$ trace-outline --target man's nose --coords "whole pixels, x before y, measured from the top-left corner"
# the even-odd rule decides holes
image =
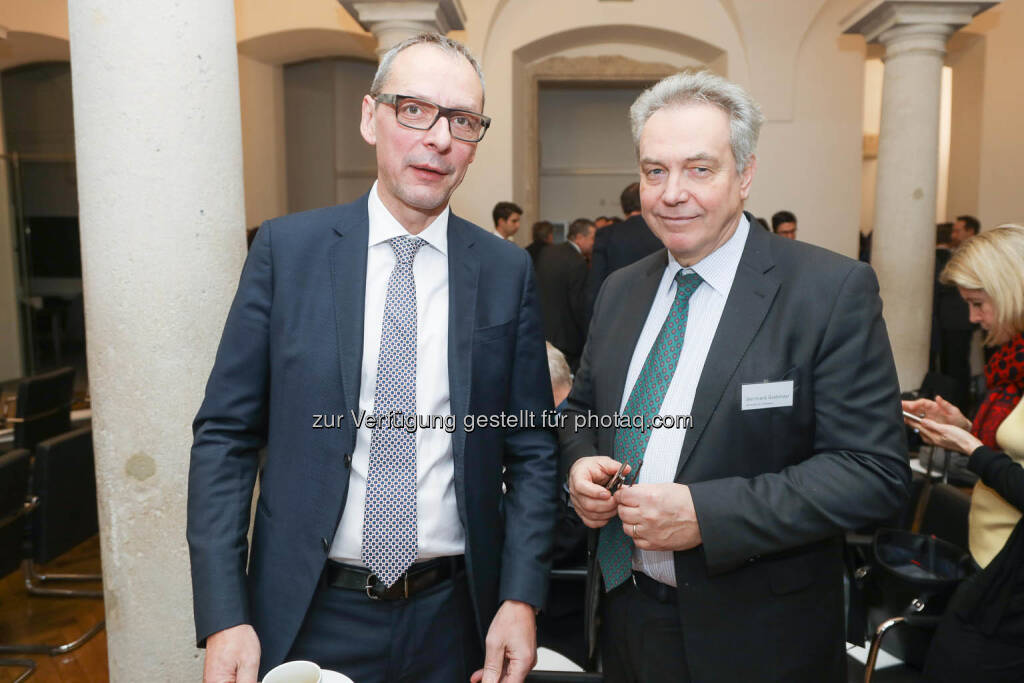
[[[450,121],[442,115],[427,132],[424,142],[429,145],[439,150],[443,151],[447,149],[451,146],[452,139],[450,129]]]
[[[662,201],[667,204],[675,204],[684,203],[689,199],[690,195],[689,189],[683,174],[679,173],[670,173],[666,183],[665,189],[662,195]]]

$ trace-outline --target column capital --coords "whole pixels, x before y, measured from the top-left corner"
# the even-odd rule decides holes
[[[444,35],[451,31],[464,29],[466,15],[460,0],[337,0],[362,27],[374,35],[378,42],[377,52],[379,56],[401,41],[422,32],[436,32]]]
[[[862,34],[868,43],[881,43],[888,46],[891,42],[911,34],[920,36],[925,33],[943,37],[943,41],[954,31],[968,24],[974,16],[999,3],[999,0],[989,1],[965,2],[961,0],[866,0],[840,23],[844,34]]]

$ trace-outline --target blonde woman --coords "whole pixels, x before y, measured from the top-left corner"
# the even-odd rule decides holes
[[[904,410],[924,417],[906,422],[919,430],[925,442],[971,455],[968,466],[981,477],[973,492],[970,513],[969,542],[972,555],[985,570],[963,584],[952,600],[931,648],[925,672],[928,681],[980,680],[991,681],[1021,681],[1024,673],[1024,527],[1021,523],[1024,492],[1024,402],[1020,402],[1024,378],[1024,226],[1006,225],[972,237],[954,254],[942,274],[942,282],[956,285],[970,309],[970,318],[987,332],[986,344],[997,347],[985,367],[988,393],[973,423],[954,406],[941,398],[904,401]]]

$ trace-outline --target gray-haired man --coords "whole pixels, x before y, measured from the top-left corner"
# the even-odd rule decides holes
[[[639,159],[643,216],[666,248],[610,275],[596,300],[589,336],[567,409],[570,418],[560,436],[565,456],[574,461],[569,476],[573,503],[587,525],[598,530],[590,576],[594,595],[600,595],[600,639],[607,681],[776,681],[817,683],[845,681],[841,532],[891,515],[906,498],[909,475],[898,405],[899,391],[874,274],[867,266],[823,250],[752,229],[743,208],[757,167],[754,152],[762,118],[757,106],[741,88],[712,74],[700,73],[669,77],[641,95],[630,110]],[[643,461],[638,483],[611,495],[602,487],[624,461],[634,469]],[[590,412],[617,415],[643,428],[575,428]]]

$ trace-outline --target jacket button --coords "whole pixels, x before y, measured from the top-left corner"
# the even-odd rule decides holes
[[[328,552],[329,550],[329,545],[328,541],[326,537],[322,537],[321,539],[322,545],[324,552]]]
[[[346,453],[344,457],[345,461],[347,467],[351,468],[352,461],[352,457],[351,453]]]

